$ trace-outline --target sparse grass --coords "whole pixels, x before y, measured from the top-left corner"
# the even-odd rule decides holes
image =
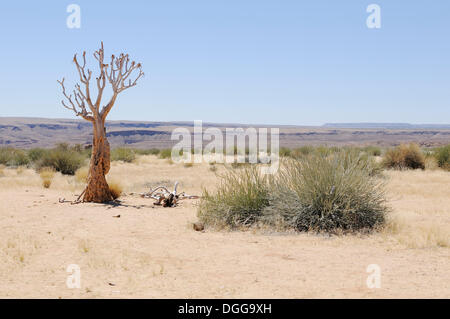
[[[187,162],[183,164],[183,167],[188,168],[193,167],[193,163],[191,162]]]
[[[164,149],[159,152],[159,158],[164,159],[170,159],[171,157],[172,150],[170,149]]]
[[[231,163],[231,167],[234,169],[238,169],[248,167],[250,164],[246,162],[241,163],[234,161],[236,162]]]
[[[92,291],[88,297],[110,298],[111,291],[120,290],[123,297],[140,298],[148,291],[148,280],[162,280],[161,273],[168,277],[158,283],[167,288],[161,297],[175,297],[190,295],[201,298],[218,292],[214,274],[223,273],[226,284],[221,296],[237,298],[242,296],[242,282],[258,281],[258,285],[250,285],[244,294],[262,298],[277,295],[288,297],[297,296],[328,297],[331,290],[334,296],[365,298],[369,296],[355,276],[353,269],[356,264],[364,276],[366,265],[374,262],[391,268],[389,288],[370,292],[375,297],[411,297],[430,298],[448,295],[448,284],[441,279],[448,275],[448,258],[450,226],[450,174],[440,169],[431,171],[413,170],[388,170],[384,172],[391,211],[384,231],[366,235],[327,236],[312,234],[277,233],[272,229],[253,229],[245,234],[235,233],[194,232],[192,226],[197,200],[182,201],[179,207],[173,210],[158,207],[151,209],[151,201],[132,196],[124,197],[124,206],[111,209],[111,206],[84,204],[80,205],[56,204],[58,198],[74,199],[81,189],[73,190],[69,184],[76,178],[56,174],[50,189],[44,192],[39,175],[33,169],[26,169],[22,175],[17,175],[14,169],[6,168],[4,177],[0,178],[2,236],[0,242],[0,263],[3,277],[2,294],[8,297],[60,296],[69,298],[85,290],[69,291],[64,284],[65,267],[69,263],[78,263],[82,270],[82,283]],[[202,185],[213,194],[218,181],[217,175],[208,170],[209,164],[195,164],[193,168],[186,169],[181,165],[169,166],[165,160],[159,160],[154,156],[142,156],[142,163],[112,164],[110,176],[123,182],[126,190],[137,193],[161,185],[173,187],[174,180],[180,181],[180,191],[200,195]],[[214,260],[197,289],[182,288],[179,282],[179,275],[196,278],[200,266],[209,260]],[[42,282],[53,282],[58,273],[62,276],[60,288],[46,285],[37,287],[31,277],[42,276]],[[227,272],[230,260],[236,260],[239,255],[238,272]],[[293,264],[307,277],[291,276]],[[278,274],[266,283],[260,279],[273,272]],[[220,174],[227,169],[220,164],[215,164]],[[147,207],[139,210],[133,207],[142,203]],[[197,256],[186,264],[186,256]],[[261,259],[264,267],[253,267]],[[347,282],[347,289],[342,289],[341,282]],[[180,242],[192,242],[192,245],[179,245]],[[115,283],[116,287],[108,288],[108,282]],[[274,288],[284,286],[282,291]],[[121,214],[121,218],[111,217]],[[169,255],[166,247],[171,247]],[[61,260],[69,261],[62,265]]]
[[[88,181],[89,168],[88,166],[84,166],[80,168],[75,172],[75,178],[76,182],[83,184],[86,184]]]
[[[80,252],[84,253],[88,253],[92,249],[91,245],[92,247],[91,241],[87,239],[80,239],[78,242],[78,247],[80,251]]]
[[[5,174],[4,169],[5,171],[5,166],[2,164],[0,164],[0,177],[3,177]]]
[[[290,149],[286,147],[281,147],[279,151],[279,156],[282,157],[286,157],[291,156],[291,149]]]
[[[437,159],[433,156],[426,156],[425,159],[425,169],[428,170],[434,170],[439,169],[439,167]]]
[[[221,176],[221,180],[218,188],[215,193],[211,193],[204,188],[198,211],[198,219],[206,225],[219,228],[229,227],[234,228],[242,226],[248,226],[258,221],[263,209],[268,205],[269,193],[268,181],[267,177],[262,175],[259,170],[255,165],[245,167],[241,170],[229,170]]]
[[[117,148],[112,150],[111,155],[111,161],[120,161],[124,162],[129,163],[133,162],[136,158],[136,154],[134,150],[127,148]]]
[[[376,146],[367,146],[362,149],[362,150],[370,156],[381,156],[382,152],[381,148],[380,148]]]
[[[157,155],[161,152],[159,151],[161,150],[154,148],[150,149],[135,149],[134,152],[138,155]]]
[[[393,149],[389,149],[385,154],[383,160],[383,165],[385,168],[402,169],[425,169],[425,158],[420,148],[417,144],[412,143],[407,145],[403,144]]]
[[[429,222],[421,223],[416,225],[406,218],[399,216],[394,216],[389,218],[384,231],[386,235],[393,236],[402,244],[409,248],[422,248],[445,247],[450,247],[450,232],[443,227],[439,222]]]
[[[51,185],[54,177],[55,175],[55,171],[53,168],[49,167],[44,167],[40,169],[39,173],[42,180],[42,184],[44,188],[50,188]]]
[[[123,188],[122,184],[118,181],[113,179],[114,180],[109,180],[108,183],[110,190],[111,193],[113,197],[113,199],[117,199],[121,196],[123,192]]]
[[[439,148],[435,151],[436,153],[436,158],[437,160],[438,166],[442,168],[450,171],[450,145],[446,145],[446,146]]]
[[[26,152],[22,150],[9,147],[3,147],[1,148],[0,149],[0,164],[17,167],[18,166],[25,166],[29,164],[30,160]]]
[[[303,147],[296,148],[291,152],[291,156],[295,158],[299,158],[303,156],[308,155],[314,152],[314,147],[312,146],[301,146]]]

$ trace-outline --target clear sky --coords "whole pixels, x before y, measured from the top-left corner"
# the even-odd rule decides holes
[[[122,93],[108,119],[156,121],[193,120],[228,123],[317,125],[327,122],[381,122],[450,123],[450,1],[360,0],[308,0],[203,0],[115,1],[59,0],[55,1],[2,1],[0,7],[0,116],[16,116],[74,118],[74,114],[60,106],[62,95],[56,80],[65,76],[67,84],[73,85],[77,75],[72,59],[74,53],[85,50],[94,70],[95,65],[92,53],[103,40],[107,56],[124,51],[143,64],[146,76],[137,86]],[[81,7],[81,29],[70,29],[66,26],[67,6],[73,2]],[[370,29],[366,26],[367,6],[373,2],[381,7],[381,29]]]

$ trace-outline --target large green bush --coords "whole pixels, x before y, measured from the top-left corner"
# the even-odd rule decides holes
[[[225,227],[247,226],[257,223],[301,231],[325,231],[329,232],[346,231],[371,230],[383,225],[387,208],[385,204],[384,185],[378,175],[374,173],[373,163],[366,157],[360,156],[359,152],[352,150],[336,152],[322,152],[310,154],[299,159],[285,159],[277,175],[269,177],[262,176],[255,164],[223,175],[218,191],[214,193],[204,191],[198,212],[199,219],[206,225]]]
[[[333,232],[337,230],[352,231],[367,229],[373,229],[383,224],[386,210],[382,180],[374,175],[372,163],[366,158],[362,157],[355,151],[344,151],[326,156],[322,155],[314,155],[300,160],[292,160],[285,162],[274,182],[268,206],[264,210],[264,221],[270,224],[282,225],[302,231],[324,231]]]
[[[52,168],[61,173],[67,175],[74,175],[77,170],[83,165],[86,159],[86,154],[78,152],[71,148],[64,145],[60,145],[53,149],[46,151],[43,155],[35,164],[35,167],[38,171],[42,168],[47,167]]]

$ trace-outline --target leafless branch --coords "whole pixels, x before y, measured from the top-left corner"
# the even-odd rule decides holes
[[[98,93],[94,103],[92,103],[90,92],[90,82],[92,75],[92,71],[86,67],[86,52],[83,52],[82,59],[80,62],[75,53],[73,60],[76,66],[79,76],[80,81],[84,86],[83,90],[80,85],[76,83],[73,95],[67,95],[64,86],[64,80],[58,81],[61,85],[63,89],[63,93],[68,103],[63,102],[63,106],[73,111],[78,115],[90,120],[99,118],[104,121],[114,104],[119,93],[127,89],[136,85],[138,80],[144,75],[141,64],[134,61],[130,62],[129,54],[121,54],[117,57],[112,55],[110,64],[104,64],[104,48],[102,41],[100,49],[94,52],[94,57],[98,62],[99,70],[99,74],[96,78]],[[111,99],[100,111],[101,102],[106,84],[106,79],[111,84],[113,92]],[[86,108],[89,108],[89,113]]]
[[[65,103],[63,99],[61,102],[64,107],[70,110],[74,111],[75,115],[83,117],[86,120],[93,122],[94,120],[93,115],[92,117],[92,112],[88,112],[86,108],[86,98],[82,92],[79,85],[76,85],[76,90],[73,90],[73,94],[68,95],[66,92],[64,82],[64,78],[60,81],[56,81],[61,85],[63,94],[66,100]]]
[[[141,64],[134,61],[130,61],[129,55],[121,53],[118,58],[114,55],[111,56],[111,61],[109,65],[106,65],[106,76],[113,89],[113,95],[110,102],[102,109],[101,116],[106,117],[113,105],[118,94],[123,91],[127,89],[136,85],[138,80],[144,75]],[[133,73],[135,76],[133,77]]]

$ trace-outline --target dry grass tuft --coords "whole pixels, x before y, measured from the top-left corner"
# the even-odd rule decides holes
[[[437,161],[435,157],[431,157],[429,156],[425,158],[425,169],[428,170],[434,170],[439,169],[438,161]]]
[[[109,184],[110,191],[114,199],[116,199],[120,197],[122,195],[123,191],[123,186],[118,181],[114,180],[110,181],[108,181],[108,186]]]
[[[403,144],[393,149],[388,150],[385,155],[383,159],[383,166],[387,168],[400,169],[425,169],[425,158],[420,148],[417,144],[412,143],[407,145]]]
[[[53,168],[47,167],[43,167],[39,172],[39,174],[42,180],[42,184],[44,188],[50,188],[51,185],[56,172],[55,171]]]
[[[424,223],[414,223],[410,218],[399,216],[391,216],[386,225],[385,234],[393,236],[402,244],[410,248],[422,248],[445,247],[450,247],[450,234],[449,230],[444,228],[438,221],[428,221]]]
[[[90,167],[85,166],[80,168],[75,172],[75,178],[76,182],[83,184],[86,184],[88,180],[89,168]]]

